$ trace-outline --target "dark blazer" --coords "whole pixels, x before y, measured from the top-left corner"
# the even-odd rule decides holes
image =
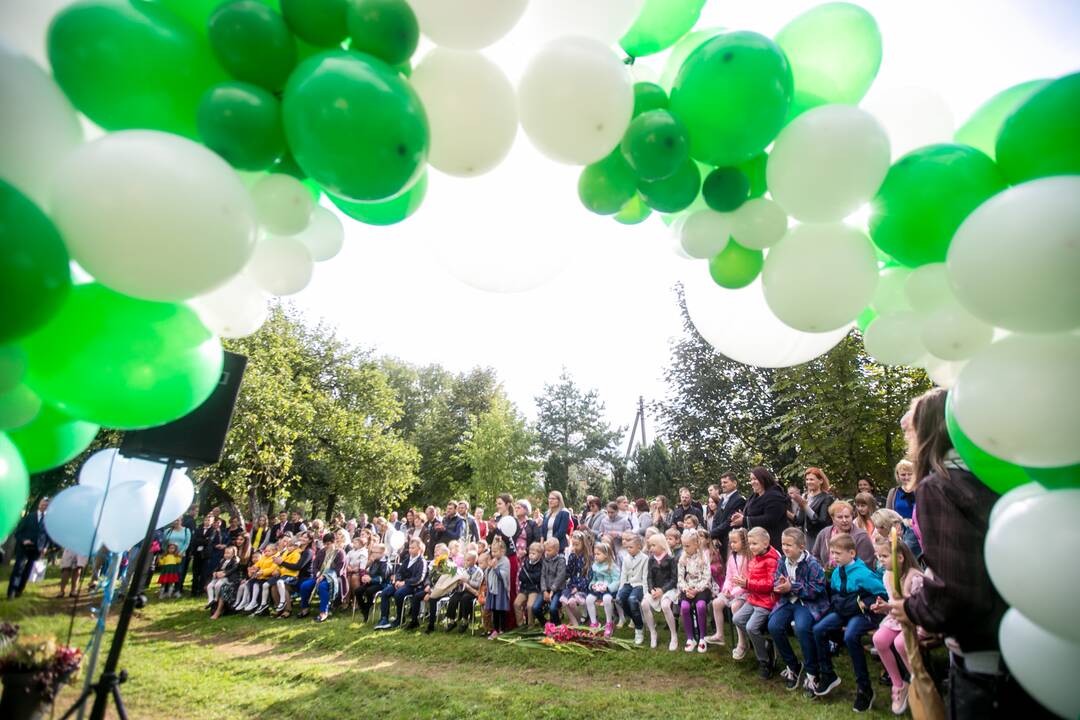
[[[568,510],[562,508],[555,517],[552,529],[553,533],[549,534],[548,522],[550,511],[544,514],[540,530],[542,539],[546,541],[549,537],[553,537],[558,540],[559,544],[560,552],[564,552],[567,542],[566,536],[569,528],[570,514]]]
[[[239,584],[242,579],[242,566],[236,558],[226,560],[223,560],[217,571],[224,572],[226,581],[232,584]]]
[[[24,542],[29,541],[36,547],[39,552],[44,552],[49,543],[49,537],[46,531],[43,519],[39,521],[37,508],[35,506],[34,510],[23,517],[16,530],[15,537],[16,543],[21,546]]]
[[[807,546],[812,547],[817,536],[822,530],[832,525],[832,520],[828,512],[828,508],[835,501],[830,493],[820,493],[807,501],[807,511],[800,508],[796,511],[793,525],[802,528],[807,536]]]
[[[462,535],[464,527],[464,520],[459,516],[455,515],[450,518],[444,518],[442,522],[444,527],[443,531],[436,531],[436,542],[446,543],[447,544],[452,540],[459,540]]]
[[[696,515],[699,527],[704,527],[704,518],[702,506],[699,503],[692,501],[689,508],[685,508],[681,505],[676,505],[672,512],[671,525],[676,525],[684,519],[688,515]]]
[[[275,523],[270,526],[269,538],[268,542],[277,543],[288,529],[288,522],[283,523]]]
[[[460,515],[458,516],[462,523],[462,534],[464,535],[467,526],[468,532],[468,537],[470,542],[478,542],[484,539],[481,535],[475,519],[470,516],[462,519]]]
[[[722,554],[726,561],[729,534],[732,529],[730,519],[733,514],[744,510],[746,503],[746,499],[736,491],[727,501],[725,505],[719,508],[713,518],[710,535],[720,546]]]
[[[769,532],[771,545],[779,550],[782,542],[781,534],[789,525],[786,513],[789,505],[789,500],[784,490],[778,485],[774,485],[765,491],[762,495],[752,494],[745,504],[743,526],[748,530],[759,526]]]
[[[524,527],[525,539],[528,546],[535,542],[542,542],[542,538],[540,529],[536,522],[531,519],[527,519]]]
[[[378,587],[383,585],[390,581],[391,577],[391,573],[389,564],[385,556],[369,566],[365,571],[370,578],[370,585]]]
[[[409,562],[410,558],[402,561],[398,566],[396,574],[396,580],[404,582],[406,586],[417,591],[423,588],[426,574],[426,562],[421,554],[410,566]]]
[[[190,545],[192,555],[203,559],[208,558],[213,550],[213,545],[212,538],[217,536],[212,527],[201,526],[194,531]]]

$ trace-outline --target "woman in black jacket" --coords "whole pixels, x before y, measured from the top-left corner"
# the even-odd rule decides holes
[[[808,467],[804,474],[806,496],[795,494],[792,499],[797,506],[796,511],[789,516],[794,526],[802,528],[807,538],[807,547],[813,547],[814,540],[821,531],[833,523],[829,513],[829,508],[835,498],[830,494],[829,480],[823,471],[816,467]]]
[[[777,483],[774,474],[765,467],[758,466],[751,469],[750,482],[753,492],[747,500],[743,511],[732,516],[730,524],[734,527],[742,527],[748,530],[760,526],[769,533],[771,545],[779,550],[781,546],[781,534],[789,525],[787,516],[788,502],[787,496]]]

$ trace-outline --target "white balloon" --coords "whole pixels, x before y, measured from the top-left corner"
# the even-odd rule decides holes
[[[954,300],[945,263],[944,262],[926,264],[911,270],[905,283],[904,290],[905,296],[912,309],[919,312],[928,313],[946,303]]]
[[[82,142],[83,134],[74,108],[46,71],[29,58],[0,43],[0,129],[0,177],[17,188],[44,209],[48,199],[50,184],[59,166]]]
[[[102,539],[97,529],[102,512],[103,502],[103,491],[98,487],[77,485],[62,490],[53,497],[46,511],[44,521],[47,534],[57,544],[82,556],[90,556],[102,545]]]
[[[774,200],[791,216],[805,222],[829,222],[841,220],[855,212],[875,195],[889,168],[890,162],[889,138],[875,118],[863,110],[849,105],[826,105],[809,110],[792,120],[779,134],[770,153],[766,171],[769,190]]]
[[[954,235],[947,258],[949,277],[957,297],[970,311],[988,323],[1019,332],[1048,333],[1080,329],[1080,175],[1041,178],[1007,189],[983,203],[969,215]]]
[[[517,102],[513,86],[499,67],[479,53],[441,49],[437,48],[426,55],[413,71],[410,81],[423,102],[430,126],[430,150],[428,160],[432,167],[451,175],[466,177],[486,173],[503,161],[510,150],[517,132]]]
[[[631,119],[634,98],[632,77],[623,62],[603,42],[583,37],[564,37],[548,43],[530,61],[519,84],[520,117],[523,128],[533,144],[551,159],[567,164],[584,165],[603,159],[619,143]]]
[[[486,47],[497,41],[513,28],[525,11],[528,0],[409,0],[419,22],[421,32],[432,40],[436,45],[463,50],[474,50]]]
[[[266,320],[268,313],[268,294],[246,273],[240,273],[225,284],[212,292],[190,301],[190,305],[195,309],[204,325],[214,333],[224,338],[241,338],[256,333]]]
[[[1080,691],[1076,679],[1076,669],[1080,663],[1080,644],[1055,635],[1038,626],[1013,607],[1005,613],[998,631],[1002,655],[1010,671],[1024,689],[1044,706],[1063,718],[1075,718],[1080,716]],[[1060,568],[1054,568],[1056,578],[1063,574]]]
[[[915,363],[918,367],[923,367],[932,381],[937,385],[944,388],[953,388],[962,370],[967,361],[946,361],[927,354],[922,362]]]
[[[742,204],[734,213],[732,235],[740,245],[747,248],[762,250],[773,246],[782,239],[788,228],[788,217],[780,206],[770,199],[761,197],[749,200]]]
[[[933,355],[946,361],[958,361],[968,359],[990,345],[993,339],[994,328],[975,317],[959,304],[954,302],[947,302],[924,317],[921,336],[924,347]]]
[[[272,173],[261,178],[251,187],[250,192],[255,205],[258,221],[268,232],[279,235],[294,235],[304,230],[309,224],[314,203],[311,193],[301,181],[289,175],[281,173]]]
[[[1050,492],[1038,482],[1031,482],[1014,488],[1002,495],[993,506],[988,521],[988,527],[993,528],[999,519],[1008,508],[1020,501],[1041,496]]]
[[[120,454],[117,448],[106,448],[95,453],[85,461],[79,472],[79,486],[98,488],[106,497],[106,502],[110,504],[113,490],[134,483],[147,485],[155,501],[166,467],[164,463],[137,458],[129,458]],[[190,505],[194,496],[194,485],[183,468],[177,468],[172,471],[159,519],[159,527],[163,527],[182,515]],[[147,512],[142,522],[143,534],[151,514]],[[128,497],[125,490],[121,497]]]
[[[144,538],[156,500],[158,487],[149,482],[133,481],[110,485],[105,497],[98,534],[102,543],[114,552],[124,552]]]
[[[31,422],[38,414],[42,405],[41,399],[26,384],[19,384],[12,389],[0,394],[0,431],[12,430],[23,426]]]
[[[762,280],[766,301],[779,319],[793,328],[807,332],[824,332],[844,327],[854,320],[871,300],[878,280],[878,266],[872,244],[865,233],[848,225],[836,223],[820,225],[802,224],[791,228],[780,242],[770,250],[764,261]]]
[[[679,233],[680,244],[684,252],[692,258],[709,259],[720,253],[727,245],[733,229],[733,214],[717,212],[709,209],[704,209],[691,214],[682,221]]]
[[[73,258],[100,282],[120,292],[145,299],[165,301],[185,300],[217,287],[244,267],[254,248],[256,226],[254,206],[242,182],[224,160],[200,144],[173,134],[142,130],[113,132],[76,150],[57,176],[53,191],[53,217]]]
[[[906,267],[896,266],[891,266],[882,269],[879,273],[879,279],[871,303],[874,309],[881,314],[912,310],[905,294],[906,283],[912,271]]]
[[[912,365],[927,353],[921,341],[921,319],[915,312],[900,312],[890,314],[881,315],[874,319],[866,329],[863,339],[866,351],[880,363],[887,365]]]
[[[940,94],[926,88],[903,86],[905,87],[883,88],[873,87],[861,105],[863,109],[874,115],[884,128],[889,138],[893,159],[898,158],[912,150],[931,144],[952,142],[954,131],[954,119],[950,107]]]
[[[789,367],[809,361],[827,352],[839,343],[847,334],[849,327],[821,334],[800,332],[786,325],[775,316],[765,301],[760,279],[739,290],[728,290],[718,287],[696,262],[692,270],[683,279],[688,314],[699,334],[720,353],[741,363],[763,367]]]
[[[1021,466],[1040,468],[1065,466],[1080,463],[1080,372],[1080,335],[1020,335],[1016,334],[998,340],[970,360],[952,391],[953,409],[956,421],[970,440],[988,453]]]
[[[340,219],[334,212],[327,208],[317,205],[312,212],[309,225],[297,237],[308,250],[315,262],[322,262],[330,260],[338,254],[343,247],[344,239],[344,228]]]
[[[608,45],[614,44],[632,27],[646,0],[533,0],[527,22],[534,34],[547,38],[566,36],[583,36],[596,39]]]
[[[302,291],[311,281],[314,265],[311,255],[302,242],[295,237],[268,235],[260,240],[251,261],[245,271],[254,281],[256,285],[272,295],[279,296],[291,295]]]

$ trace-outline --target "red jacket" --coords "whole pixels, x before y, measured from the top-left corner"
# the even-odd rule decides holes
[[[747,567],[747,600],[750,605],[771,610],[777,602],[777,594],[773,591],[774,581],[774,576],[780,561],[780,556],[776,549],[770,546],[766,553],[752,557]]]

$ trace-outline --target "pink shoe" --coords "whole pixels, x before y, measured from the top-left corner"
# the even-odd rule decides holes
[[[603,633],[604,637],[610,637],[613,633],[613,625],[610,621],[605,624]]]
[[[601,625],[597,622],[590,622],[589,627],[590,631],[595,631],[599,629]]]
[[[493,640],[497,638],[498,637],[500,633],[496,631],[494,631],[488,636],[487,640]]]

